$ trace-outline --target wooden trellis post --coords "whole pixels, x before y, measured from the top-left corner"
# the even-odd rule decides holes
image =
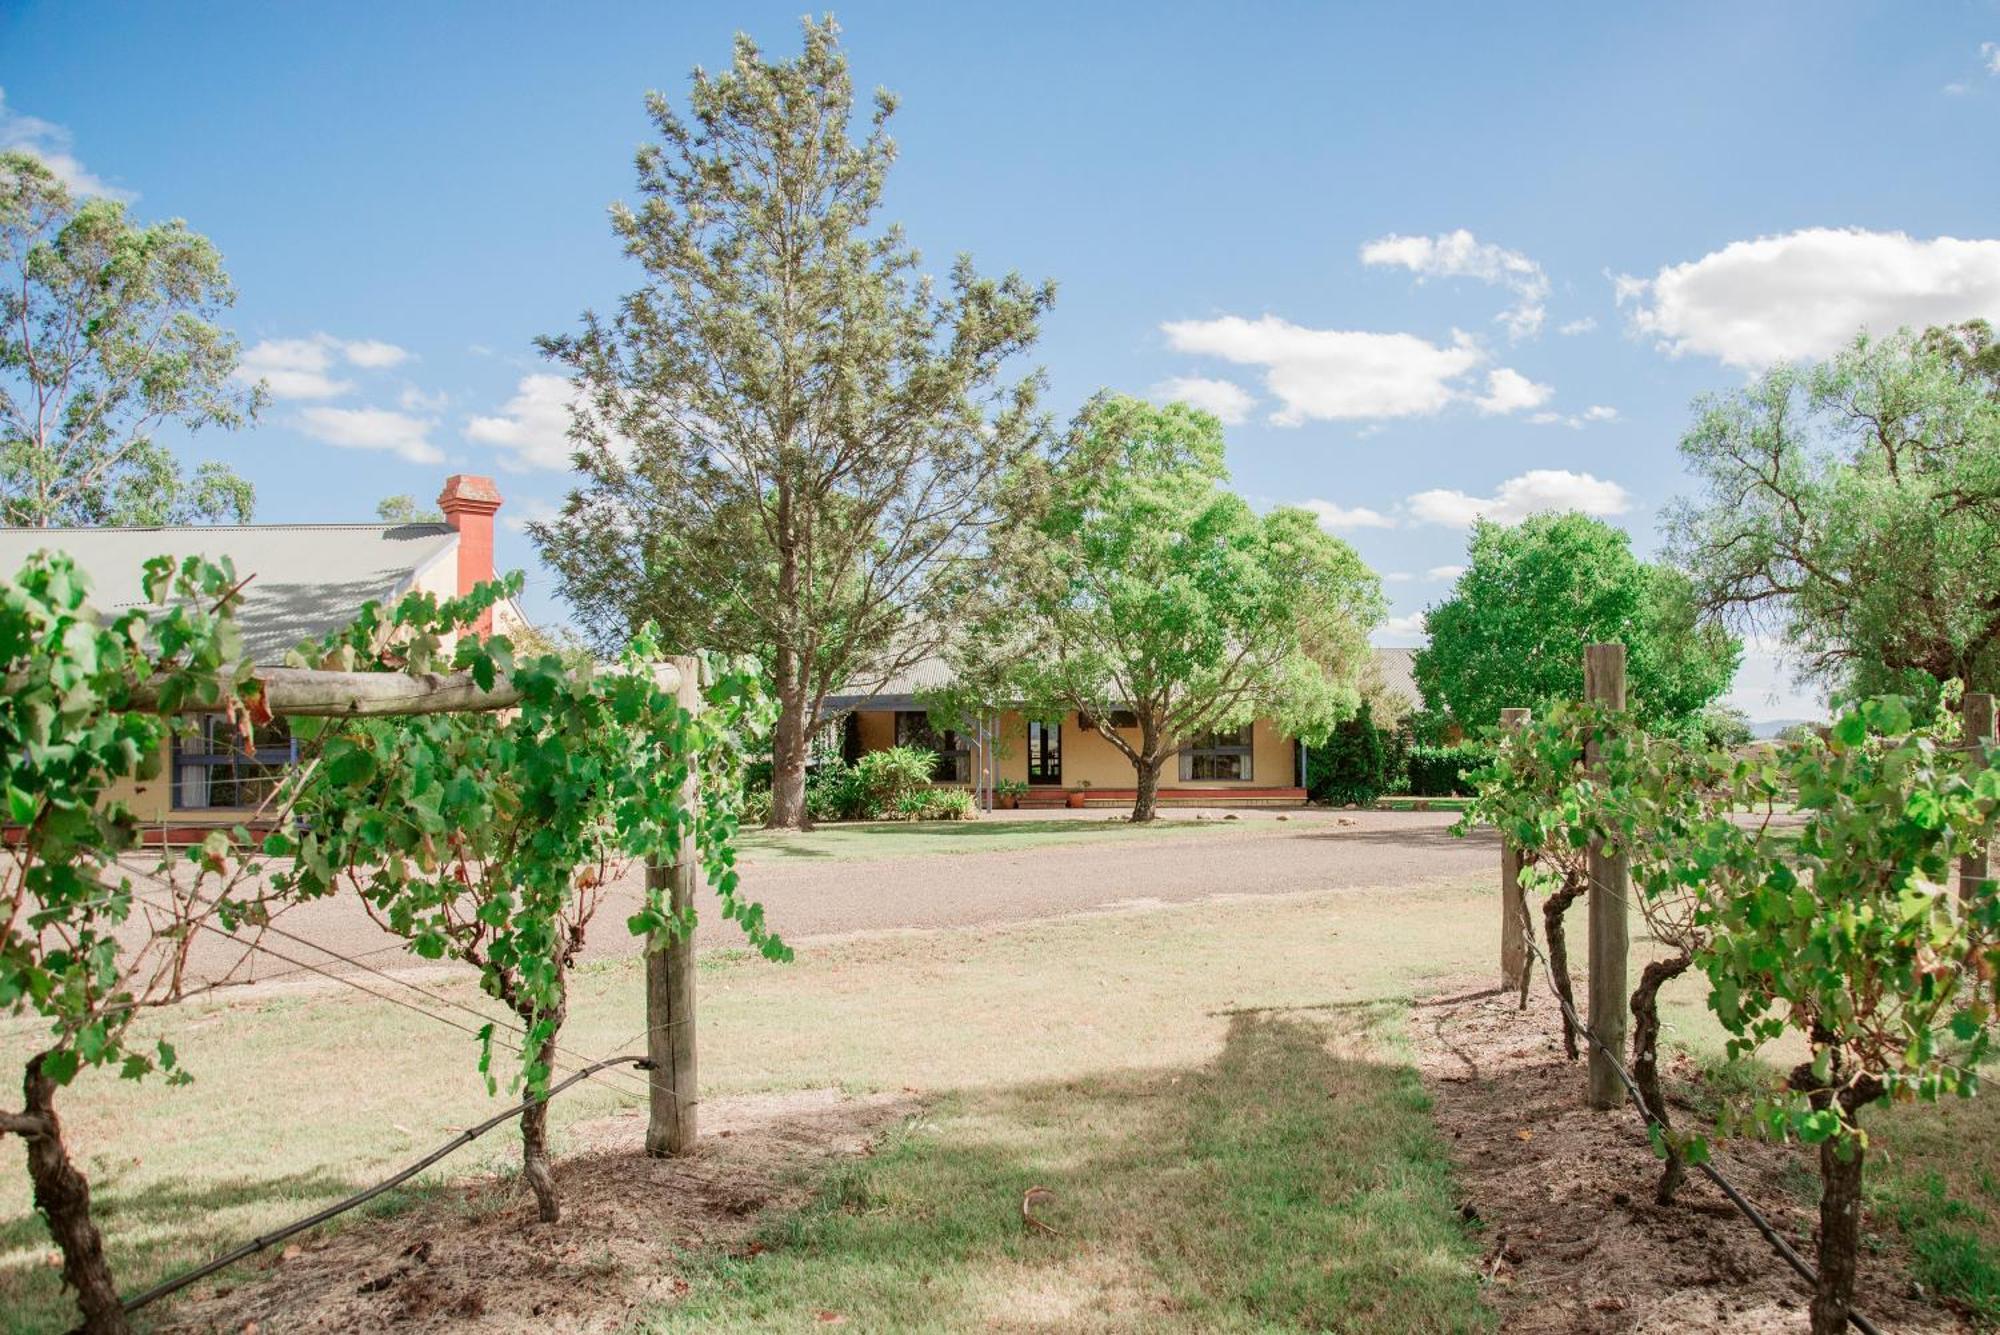
[[[1608,1054],[1624,1050],[1627,1032],[1629,924],[1629,877],[1625,859],[1593,843],[1588,852],[1588,925],[1589,929],[1588,1024],[1600,1043],[1591,1046],[1588,1064],[1588,1104],[1594,1109],[1612,1109],[1623,1105],[1625,1091]],[[1626,646],[1614,643],[1589,645],[1585,652],[1585,694],[1588,701],[1619,711],[1625,707]],[[1601,761],[1594,738],[1586,749],[1586,763],[1595,769]]]
[[[1524,936],[1528,922],[1526,899],[1520,882],[1521,852],[1503,837],[1501,864],[1501,937],[1500,942],[1501,984],[1504,989],[1525,993],[1529,963]],[[1524,708],[1508,708],[1501,711],[1500,722],[1503,733],[1514,733],[1525,727],[1530,720],[1530,711]]]
[[[1988,693],[1967,692],[1962,703],[1963,740],[1968,752],[1968,764],[1976,770],[1984,767],[1996,739],[1995,695]],[[1992,848],[1982,847],[1964,854],[1960,864],[1960,899],[1970,898],[1981,884],[1992,877]]]
[[[646,1153],[659,1158],[692,1152],[697,1136],[694,940],[691,933],[650,948],[645,956],[648,1055],[654,1066],[650,1079],[649,1120],[645,1141]],[[694,904],[701,872],[695,839],[691,829],[682,833],[673,862],[650,864],[645,871],[648,890],[663,892],[674,915],[685,914]],[[692,714],[702,708],[698,659],[679,656],[671,661],[679,676],[674,686],[677,704]],[[699,776],[692,762],[681,795],[686,809],[698,817],[700,797]]]

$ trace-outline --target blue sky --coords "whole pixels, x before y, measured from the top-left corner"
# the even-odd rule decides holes
[[[1411,619],[1445,590],[1473,512],[1510,518],[1541,505],[1582,505],[1630,528],[1642,552],[1656,548],[1655,510],[1686,486],[1675,448],[1695,394],[1734,386],[1775,357],[1822,354],[1856,327],[2000,314],[2000,3],[1463,6],[847,5],[837,10],[859,84],[902,95],[888,207],[936,267],[967,250],[983,268],[1057,279],[1061,291],[1037,354],[1062,417],[1096,389],[1185,394],[1225,413],[1237,486],[1257,502],[1310,502],[1386,576],[1396,618],[1380,640],[1411,643]],[[690,66],[724,64],[737,27],[779,54],[796,50],[796,5],[342,5],[16,3],[0,8],[0,144],[30,147],[88,186],[125,193],[140,218],[182,217],[218,242],[242,294],[232,323],[280,395],[255,429],[189,442],[189,456],[224,458],[255,481],[262,520],[367,520],[384,494],[431,496],[449,471],[495,473],[517,522],[563,496],[560,394],[530,344],[636,284],[604,221],[608,202],[629,195],[647,88],[680,98]],[[1781,669],[1755,654],[1735,698],[1758,717],[1798,712]],[[533,612],[562,615],[525,535],[503,531],[500,559],[529,569]]]

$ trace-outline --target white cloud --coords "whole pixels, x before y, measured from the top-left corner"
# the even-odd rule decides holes
[[[1435,582],[1451,582],[1457,580],[1465,571],[1467,567],[1460,565],[1441,565],[1430,568],[1425,574],[1426,579]]]
[[[1502,367],[1488,372],[1486,393],[1474,400],[1480,411],[1490,415],[1505,414],[1536,407],[1548,400],[1554,392],[1551,386],[1534,382],[1514,369]]]
[[[1416,577],[1409,572],[1401,571],[1381,572],[1380,578],[1386,583],[1403,583],[1410,582]]]
[[[1987,41],[1982,43],[1980,47],[1980,53],[1984,66],[1989,74],[2000,75],[2000,42]]]
[[[575,448],[568,436],[574,391],[570,381],[561,375],[541,373],[521,377],[514,394],[496,416],[475,416],[466,424],[465,437],[472,441],[501,449],[506,455],[502,465],[518,472],[536,469],[567,470]]]
[[[1552,411],[1545,411],[1532,414],[1528,420],[1536,425],[1561,425],[1573,429],[1580,429],[1592,423],[1613,421],[1619,419],[1618,409],[1604,405],[1590,405],[1582,413],[1568,414]]]
[[[450,395],[443,391],[427,393],[414,384],[405,383],[398,397],[399,405],[406,411],[436,413],[449,405]]]
[[[1559,327],[1557,332],[1562,335],[1569,336],[1576,336],[1594,331],[1597,327],[1597,322],[1595,318],[1586,316],[1566,322]]]
[[[1237,425],[1246,421],[1255,404],[1254,397],[1233,382],[1203,377],[1176,377],[1157,383],[1148,392],[1150,398],[1166,402],[1180,402],[1201,411],[1213,414],[1225,425]]]
[[[1460,394],[1453,382],[1482,361],[1485,354],[1463,333],[1447,348],[1410,334],[1310,329],[1268,315],[1253,321],[1236,316],[1165,323],[1162,329],[1174,349],[1266,368],[1265,385],[1285,406],[1270,419],[1278,426],[1298,426],[1307,421],[1417,416],[1437,413]]]
[[[247,385],[263,380],[274,399],[313,399],[337,397],[353,389],[352,382],[335,378],[332,372],[337,360],[368,370],[398,365],[411,356],[404,349],[380,340],[343,340],[322,332],[306,338],[262,340],[245,351],[232,378]]]
[[[1545,303],[1551,285],[1541,266],[1524,254],[1478,240],[1469,230],[1462,228],[1433,237],[1394,234],[1363,244],[1359,255],[1364,265],[1402,265],[1423,279],[1433,277],[1468,277],[1506,288],[1516,296],[1516,304],[1497,317],[1514,339],[1536,335],[1545,319]]]
[[[313,438],[341,448],[388,451],[412,463],[433,464],[444,461],[444,454],[428,441],[428,433],[436,425],[435,421],[385,409],[314,406],[301,411],[298,420],[300,429]]]
[[[1386,619],[1376,627],[1371,638],[1377,644],[1386,647],[1404,647],[1421,646],[1427,642],[1428,638],[1425,628],[1425,613],[1419,612]]]
[[[1630,508],[1630,496],[1619,484],[1566,470],[1537,469],[1501,482],[1492,497],[1477,497],[1458,490],[1434,489],[1411,496],[1408,505],[1415,518],[1421,522],[1464,527],[1482,517],[1508,525],[1537,512],[1573,510],[1600,517],[1622,514]]]
[[[1914,238],[1904,233],[1814,228],[1729,244],[1696,260],[1662,268],[1651,280],[1618,275],[1613,283],[1619,305],[1633,302],[1632,327],[1651,336],[1671,355],[1702,354],[1754,372],[1781,360],[1823,356],[1840,348],[1863,327],[1880,336],[1903,326],[1917,328],[1991,315],[2000,308],[2000,239]]]
[[[261,341],[244,352],[233,378],[245,383],[263,382],[273,397],[280,399],[311,399],[336,397],[353,389],[352,382],[336,379],[330,374],[334,359],[331,346],[326,341],[316,339],[269,339]]]
[[[374,369],[393,367],[409,359],[410,354],[404,349],[380,340],[359,340],[343,342],[339,345],[347,361],[359,367]]]
[[[1344,507],[1322,499],[1310,499],[1300,503],[1300,507],[1314,513],[1322,527],[1331,530],[1366,528],[1390,528],[1395,526],[1395,519],[1375,510],[1364,507]]]
[[[72,152],[73,136],[65,127],[39,118],[12,111],[6,105],[4,88],[0,88],[0,151],[20,151],[38,159],[73,193],[129,202],[137,197],[136,193],[113,187],[86,169]]]
[[[1948,96],[1962,96],[1969,92],[1969,86],[1961,81],[1944,84],[1941,91]]]

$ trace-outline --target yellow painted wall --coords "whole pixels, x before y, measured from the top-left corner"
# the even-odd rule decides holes
[[[1062,787],[1077,788],[1085,778],[1097,789],[1132,789],[1137,783],[1134,768],[1121,751],[1094,729],[1087,733],[1080,728],[1073,712],[1063,717]],[[1295,752],[1290,738],[1263,719],[1252,725],[1252,778],[1246,782],[1217,780],[1181,783],[1177,757],[1169,757],[1161,777],[1161,789],[1184,787],[1290,787],[1296,785]],[[1016,711],[1003,711],[999,717],[1000,753],[997,778],[1019,782],[1027,782],[1027,717]],[[1121,730],[1136,750],[1139,744],[1138,729]],[[862,734],[864,749],[874,749],[865,726]]]

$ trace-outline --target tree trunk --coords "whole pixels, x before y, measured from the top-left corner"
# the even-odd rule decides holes
[[[1811,1306],[1811,1329],[1814,1335],[1840,1335],[1845,1331],[1855,1284],[1858,1252],[1864,1153],[1858,1139],[1837,1137],[1825,1141],[1820,1148],[1822,1195],[1820,1210],[1820,1234],[1817,1258],[1818,1282]],[[1842,1159],[1839,1148],[1847,1150],[1847,1157]]]
[[[780,712],[774,729],[773,754],[772,802],[766,828],[801,830],[809,828],[810,822],[805,799],[806,771],[810,751],[811,719],[806,716],[809,706],[806,683],[800,677],[795,653],[780,649],[778,677]]]
[[[1634,1022],[1632,1036],[1632,1076],[1651,1117],[1665,1131],[1672,1127],[1659,1078],[1657,1045],[1660,1026],[1657,996],[1662,985],[1685,972],[1691,965],[1691,953],[1684,953],[1647,964],[1630,1002]],[[1685,1165],[1679,1153],[1668,1144],[1663,1171],[1654,1193],[1657,1204],[1670,1205],[1685,1176]]]
[[[1137,765],[1137,788],[1134,808],[1130,819],[1135,823],[1145,823],[1154,820],[1157,815],[1157,803],[1160,772],[1163,762],[1162,758],[1156,757]]]
[[[40,1119],[45,1129],[39,1134],[24,1137],[35,1203],[63,1257],[62,1275],[66,1284],[75,1291],[84,1320],[81,1329],[89,1335],[125,1335],[131,1328],[121,1305],[104,1251],[101,1234],[91,1218],[89,1184],[71,1161],[62,1138],[61,1125],[54,1108],[55,1082],[41,1073],[46,1053],[35,1056],[27,1065],[24,1086],[27,1115]]]
[[[544,1223],[557,1223],[561,1216],[561,1199],[555,1184],[547,1150],[548,1101],[542,1098],[522,1114],[520,1125],[523,1155],[522,1174],[536,1197],[539,1220]],[[537,1061],[548,1075],[544,1079],[552,1080],[558,1054],[556,1040],[566,1016],[566,1002],[558,1006],[552,1017],[553,1024],[537,1055]],[[537,1017],[528,1013],[522,1016],[524,1024],[531,1027]]]
[[[1564,916],[1569,907],[1581,894],[1585,886],[1584,877],[1572,874],[1566,877],[1563,887],[1548,897],[1543,909],[1550,980],[1566,1008],[1562,1014],[1564,1047],[1567,1059],[1573,1062],[1579,1057],[1578,1033],[1570,1017],[1576,1006],[1568,964]]]

